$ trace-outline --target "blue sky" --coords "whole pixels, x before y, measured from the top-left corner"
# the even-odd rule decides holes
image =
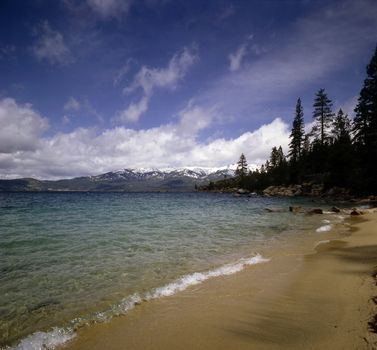
[[[298,0],[241,1],[117,0],[38,0],[34,1],[2,0],[0,7],[0,175],[4,178],[28,176],[43,178],[55,178],[94,174],[127,167],[220,166],[235,162],[243,151],[251,164],[262,164],[274,145],[286,147],[296,100],[301,97],[307,124],[311,122],[313,94],[323,86],[334,103],[334,109],[341,107],[351,115],[365,75],[365,68],[377,43],[377,2],[372,0],[344,1]]]

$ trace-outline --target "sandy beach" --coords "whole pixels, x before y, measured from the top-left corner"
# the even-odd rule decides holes
[[[377,293],[373,272],[377,262],[377,213],[349,219],[342,232],[334,232],[311,239],[303,239],[295,245],[268,252],[270,262],[252,266],[234,275],[215,278],[170,297],[155,300],[141,304],[124,317],[118,317],[107,323],[94,325],[78,330],[78,336],[63,348],[68,350],[105,349],[282,349],[373,349],[377,347],[377,336],[368,329],[368,323],[377,312],[377,308],[372,299]]]

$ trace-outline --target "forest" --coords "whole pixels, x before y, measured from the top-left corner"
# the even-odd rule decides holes
[[[243,153],[239,158],[234,178],[228,178],[215,182],[210,182],[208,186],[203,186],[202,190],[220,190],[237,187],[252,191],[260,191],[270,186],[301,184],[307,182],[321,184],[325,190],[336,187],[345,189],[354,194],[377,194],[377,46],[366,70],[367,75],[361,90],[355,110],[355,117],[352,119],[340,109],[334,113],[332,101],[323,87],[315,93],[312,112],[314,124],[310,131],[305,132],[304,113],[300,98],[297,99],[292,124],[288,153],[284,154],[282,147],[278,145],[272,148],[269,159],[257,169],[253,171],[249,170],[246,158]]]

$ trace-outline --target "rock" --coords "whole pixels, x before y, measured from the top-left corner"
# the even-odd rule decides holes
[[[338,207],[334,206],[331,208],[332,213],[333,212],[338,213],[341,211]]]
[[[319,208],[315,208],[308,210],[308,212],[306,213],[311,214],[323,214],[323,210]]]
[[[249,191],[241,188],[237,190],[237,193],[240,194],[248,194],[249,192]]]
[[[285,210],[282,208],[266,207],[264,209],[269,212],[282,212]]]
[[[360,212],[362,211],[355,209],[357,208],[353,208],[350,213],[351,216],[358,216],[363,214],[363,212]]]
[[[263,194],[266,195],[270,196],[274,194],[273,193],[277,192],[276,191],[275,186],[271,186],[267,187],[264,191],[263,189]]]
[[[241,194],[237,193],[234,193],[233,196],[236,197],[241,197]]]
[[[302,210],[300,206],[290,206],[289,209],[290,212],[297,213],[301,212]]]
[[[325,187],[321,184],[313,184],[311,188],[311,190],[310,195],[313,196],[319,196],[323,193],[323,189]]]

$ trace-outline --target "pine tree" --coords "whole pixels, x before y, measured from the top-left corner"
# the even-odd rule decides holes
[[[333,116],[332,107],[332,101],[328,97],[324,89],[320,89],[316,94],[313,106],[314,107],[313,116],[314,120],[315,118],[316,123],[313,128],[312,133],[316,140],[319,140],[321,145],[324,145],[329,139],[329,128],[331,124]]]
[[[373,56],[367,67],[367,77],[361,90],[357,106],[355,109],[356,115],[354,122],[354,139],[357,149],[357,158],[359,163],[358,168],[359,185],[361,190],[367,193],[377,193],[377,169],[376,165],[377,159],[377,46]]]
[[[333,137],[336,143],[337,142],[350,142],[351,138],[350,134],[351,132],[351,122],[347,114],[343,114],[345,113],[340,108],[332,124],[333,127],[332,132]]]
[[[283,165],[284,162],[285,164],[286,159],[281,146],[280,145],[277,151],[277,165],[279,166]]]
[[[304,116],[300,98],[298,98],[296,105],[295,115],[290,136],[291,140],[289,146],[290,151],[289,152],[289,156],[292,162],[296,163],[300,157],[302,153],[303,144],[304,140]]]
[[[302,151],[302,155],[307,155],[310,151],[311,144],[310,143],[310,136],[307,134],[305,135],[304,136]]]
[[[271,151],[269,163],[269,167],[272,169],[276,168],[278,166],[279,158],[279,154],[277,148],[274,146]]]
[[[354,122],[355,140],[356,144],[369,146],[370,147],[377,147],[377,46],[375,52],[370,62],[367,67],[367,77],[364,82],[364,85],[360,93],[357,105],[355,109],[356,115]]]
[[[236,177],[242,180],[247,175],[248,171],[248,167],[247,163],[246,158],[243,153],[242,153],[239,160],[237,164],[237,169],[236,167],[235,175]]]

